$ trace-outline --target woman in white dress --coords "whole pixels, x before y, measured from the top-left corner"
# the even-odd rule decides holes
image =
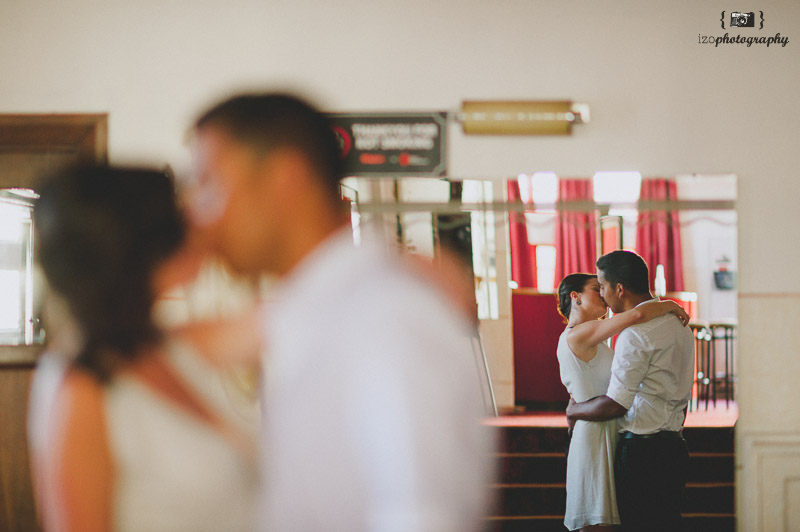
[[[565,276],[558,288],[559,311],[567,322],[567,327],[560,337],[557,350],[561,379],[574,401],[581,402],[606,393],[610,381],[613,350],[604,342],[629,326],[647,321],[668,313],[675,313],[684,323],[688,323],[689,317],[683,308],[671,301],[647,303],[606,320],[607,306],[600,296],[600,287],[596,275],[578,273]],[[565,525],[569,530],[613,530],[620,523],[615,494],[613,468],[618,432],[616,419],[603,422],[591,422],[577,421],[572,429],[567,461],[567,494]]]
[[[196,355],[215,334],[217,344],[227,335],[226,348],[255,350],[241,322],[230,325],[219,324],[184,338],[159,330],[150,318],[156,298],[178,283],[192,278],[201,260],[187,248],[183,221],[176,205],[173,183],[167,175],[151,170],[93,167],[68,170],[43,183],[35,210],[38,260],[53,292],[66,304],[75,335],[60,334],[50,344],[36,371],[30,400],[29,439],[38,506],[44,530],[63,532],[145,532],[251,531],[256,483],[253,446],[244,427],[214,394],[202,389],[205,376],[212,370]]]

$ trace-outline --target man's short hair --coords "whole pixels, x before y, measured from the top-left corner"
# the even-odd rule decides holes
[[[613,285],[621,284],[635,294],[647,294],[650,292],[649,283],[649,270],[647,265],[643,258],[634,252],[623,250],[616,250],[602,256],[597,260],[596,264],[598,271],[602,272],[605,279]]]
[[[310,104],[292,95],[279,93],[237,95],[216,105],[202,114],[195,124],[195,130],[211,127],[221,128],[235,139],[252,149],[256,154],[265,156],[277,149],[288,148],[299,151],[306,159],[320,178],[326,188],[334,197],[338,197],[338,184],[343,175],[343,166],[339,144],[328,120]]]

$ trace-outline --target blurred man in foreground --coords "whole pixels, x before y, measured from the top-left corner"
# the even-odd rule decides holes
[[[342,214],[338,185],[342,172],[337,141],[324,117],[304,102],[286,94],[236,96],[208,110],[195,124],[194,156],[197,178],[192,205],[194,221],[220,256],[239,274],[276,276],[280,281],[264,310],[260,329],[265,347],[264,376],[263,490],[260,505],[260,531],[464,531],[480,530],[489,480],[491,441],[479,421],[483,414],[480,383],[469,342],[471,324],[423,275],[373,246],[353,247],[352,234]]]

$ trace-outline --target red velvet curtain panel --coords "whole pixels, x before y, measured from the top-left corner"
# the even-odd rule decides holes
[[[555,281],[557,285],[568,274],[580,272],[594,273],[596,257],[596,229],[595,212],[582,212],[567,210],[560,210],[558,216],[555,244],[556,250],[556,260]],[[568,204],[572,202],[593,201],[593,192],[592,181],[588,179],[559,179],[559,204]]]
[[[636,251],[643,257],[649,266],[650,274],[650,285],[653,289],[657,264],[663,264],[667,291],[684,291],[682,264],[682,257],[679,218],[679,211],[667,210],[640,210],[637,223]],[[642,179],[640,200],[660,201],[677,200],[677,186],[674,180],[662,178]]]
[[[513,211],[509,213],[510,248],[512,279],[521,287],[527,287],[536,288],[536,262],[535,247],[529,244],[525,217],[523,212]],[[517,202],[521,200],[519,183],[515,180],[507,180],[508,202]]]

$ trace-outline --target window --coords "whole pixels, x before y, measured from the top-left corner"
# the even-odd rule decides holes
[[[473,267],[475,278],[475,288],[479,319],[499,319],[499,308],[496,261],[495,222],[495,213],[491,210],[471,211],[471,235],[473,251]],[[493,199],[493,186],[491,182],[485,181],[470,180],[463,182],[462,200],[466,203],[491,203]]]
[[[623,172],[617,172],[601,171],[594,174],[593,181],[594,201],[598,204],[635,204],[639,198],[642,178],[640,173],[627,171]]]
[[[32,201],[36,196],[31,191],[23,189],[8,189],[0,191],[0,292],[3,296],[0,300],[0,343],[7,345],[30,344],[36,340],[38,321],[34,317],[33,268],[33,252]]]
[[[556,250],[554,245],[536,245],[536,265],[537,287],[540,292],[553,292],[555,288],[555,276]]]
[[[531,211],[525,211],[526,226],[528,241],[530,245],[535,247],[536,267],[535,273],[537,290],[541,292],[553,292],[555,282],[555,230],[557,218],[556,204],[558,200],[558,176],[553,172],[536,172],[530,175],[523,174],[518,177],[521,198],[527,203],[532,203]]]
[[[624,171],[618,172],[608,171],[596,172],[593,178],[594,201],[598,204],[601,215],[621,216],[623,220],[623,228],[622,233],[623,237],[622,248],[630,250],[634,250],[636,246],[636,231],[638,216],[636,205],[640,197],[642,176],[638,171]]]
[[[555,212],[554,207],[558,199],[558,176],[553,172],[535,172],[531,177],[531,183],[532,187],[531,194],[532,200],[537,207],[537,212]]]

